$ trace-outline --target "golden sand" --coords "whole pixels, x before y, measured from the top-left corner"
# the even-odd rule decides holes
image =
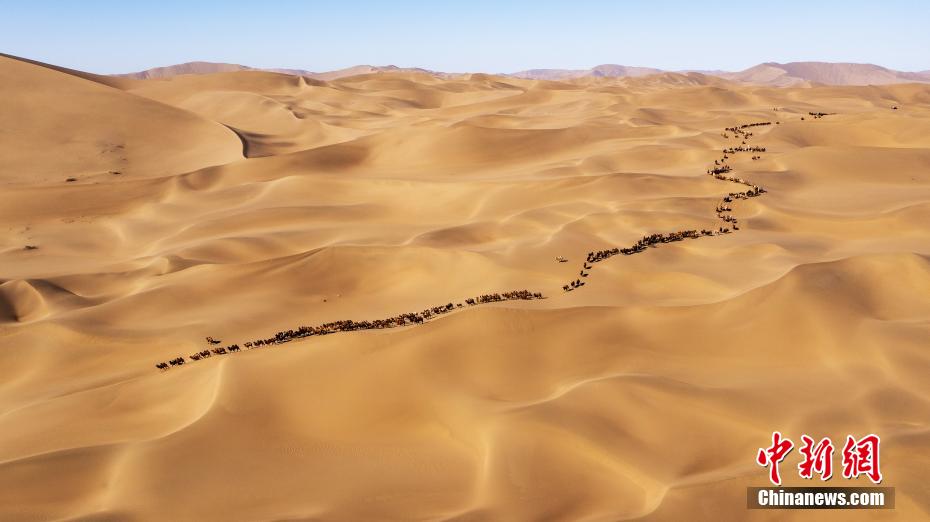
[[[179,76],[166,80],[109,79],[0,56],[0,509],[0,520],[810,520],[810,513],[745,511],[746,487],[766,485],[766,474],[753,460],[775,429],[793,437],[880,433],[885,484],[897,488],[897,509],[879,514],[893,520],[918,520],[930,514],[930,431],[930,85],[782,88],[741,85],[696,74],[666,74],[618,80],[534,81],[478,74],[446,79],[411,73],[369,74],[327,81],[256,71]],[[205,336],[239,344],[302,325],[378,319],[513,288],[543,293],[547,298],[466,306],[415,326],[324,335],[157,370],[154,363],[210,349]],[[650,234],[721,227],[715,208],[738,186],[706,175],[725,147],[740,146],[723,128],[761,120],[780,124],[753,128],[750,144],[766,152],[730,154],[731,173],[767,189],[767,194],[731,203],[739,231],[668,243],[594,263],[583,287],[565,292],[591,251],[630,246]],[[816,512],[817,520],[865,520],[876,512]],[[802,485],[789,458],[782,466],[787,485]]]

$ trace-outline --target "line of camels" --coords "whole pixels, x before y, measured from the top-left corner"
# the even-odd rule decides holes
[[[657,233],[644,236],[631,246],[589,252],[576,279],[561,287],[565,293],[582,287],[594,264],[618,255],[631,255],[643,252],[648,248],[689,239],[728,234],[739,230],[738,221],[732,214],[731,203],[737,200],[753,198],[766,193],[765,189],[742,178],[729,175],[733,168],[726,162],[731,156],[741,152],[753,152],[753,161],[762,157],[755,154],[766,152],[765,147],[747,146],[747,140],[753,137],[753,133],[745,129],[773,125],[768,121],[729,126],[720,135],[727,139],[732,137],[741,142],[738,146],[724,148],[722,158],[714,161],[714,166],[707,169],[706,174],[720,180],[747,186],[747,190],[727,193],[715,208],[716,216],[723,223],[715,230],[685,230],[668,233]],[[545,298],[544,294],[523,289],[501,293],[483,294],[460,302],[431,307],[419,312],[405,313],[390,318],[367,321],[340,320],[316,326],[305,326],[278,332],[267,338],[259,338],[242,344],[235,344],[198,351],[188,356],[179,356],[155,365],[156,369],[163,371],[189,363],[223,355],[282,344],[298,339],[341,332],[381,329],[418,325],[455,310],[490,303],[514,300],[532,300]],[[815,120],[833,113],[809,112]],[[207,336],[206,341],[210,344],[223,344],[220,340]],[[557,261],[562,263],[568,260],[558,255]]]
[[[725,128],[721,135],[726,139],[734,138],[741,141],[740,145],[723,148],[722,158],[715,160],[713,167],[707,169],[706,174],[718,179],[747,186],[748,190],[728,193],[715,207],[716,216],[723,223],[715,230],[703,229],[699,230],[684,230],[668,233],[657,233],[644,236],[631,246],[589,252],[576,279],[562,286],[563,292],[571,292],[586,285],[585,278],[589,277],[593,265],[616,255],[634,255],[645,251],[649,248],[663,244],[704,237],[728,234],[739,230],[738,220],[732,214],[732,203],[736,200],[754,198],[766,193],[765,189],[745,179],[729,175],[733,168],[727,163],[731,155],[742,152],[753,152],[752,161],[762,158],[755,153],[766,152],[765,147],[747,145],[747,141],[753,137],[753,133],[745,129],[772,125],[772,122],[764,121]],[[826,113],[815,113],[822,117]],[[564,258],[560,257],[559,261],[564,263]]]
[[[544,299],[543,294],[523,289],[500,293],[484,294],[456,303],[450,302],[444,305],[431,307],[418,312],[404,313],[390,318],[367,321],[340,320],[316,326],[305,326],[278,332],[267,338],[261,338],[246,342],[241,346],[236,344],[199,351],[189,355],[187,358],[180,356],[155,365],[158,370],[166,370],[173,366],[181,366],[188,362],[203,360],[212,357],[238,352],[243,349],[254,349],[282,344],[298,339],[341,332],[394,328],[420,324],[457,309],[490,303],[514,300],[527,300]],[[206,341],[210,344],[222,344],[222,341],[206,336]]]

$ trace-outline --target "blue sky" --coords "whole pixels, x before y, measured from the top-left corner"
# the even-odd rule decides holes
[[[409,1],[261,1],[143,2],[91,0],[83,1],[0,1],[0,52],[99,73],[125,72],[195,60],[229,62],[261,67],[289,67],[320,71],[360,64],[415,66],[453,72],[510,72],[530,68],[584,68],[605,63],[677,69],[715,69],[738,70],[766,61],[842,61],[872,63],[903,70],[930,70],[930,1],[891,0],[882,2],[836,1],[605,1]]]

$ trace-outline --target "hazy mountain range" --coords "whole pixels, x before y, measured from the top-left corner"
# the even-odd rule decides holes
[[[309,77],[325,81],[350,76],[383,72],[416,72],[442,76],[448,76],[444,73],[418,68],[403,68],[391,65],[381,66],[360,65],[332,71],[316,72],[300,69],[276,68],[255,68],[237,64],[196,61],[162,67],[154,68],[132,73],[112,75],[136,79],[163,79],[184,74],[206,74],[252,70],[282,73]]]
[[[714,70],[669,71],[655,68],[606,64],[587,69],[533,69],[504,74],[519,78],[543,80],[561,80],[590,77],[616,78],[645,76],[670,72],[694,72],[745,83],[781,86],[801,86],[816,83],[832,85],[877,85],[914,82],[930,82],[930,70],[915,72],[898,71],[872,64],[813,62],[798,62],[784,63],[766,62],[741,71],[733,72]],[[138,79],[162,79],[184,74],[204,74],[250,70],[258,70],[305,76],[321,80],[330,80],[348,76],[385,72],[415,72],[447,77],[455,74],[418,68],[403,68],[391,65],[385,66],[360,65],[332,71],[316,72],[299,69],[261,69],[235,64],[207,62],[190,62],[181,64],[155,68],[116,76]]]
[[[919,72],[902,72],[871,64],[816,62],[799,62],[783,63],[768,62],[740,71],[734,72],[709,70],[675,71],[679,72],[696,72],[711,76],[748,83],[783,86],[801,85],[811,83],[817,83],[833,85],[873,85],[913,82],[930,82],[930,70]],[[660,69],[607,64],[584,70],[536,69],[512,73],[511,76],[525,78],[555,80],[585,77],[632,77],[669,72]]]

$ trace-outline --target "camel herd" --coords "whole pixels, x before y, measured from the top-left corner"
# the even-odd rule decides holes
[[[685,230],[668,233],[657,233],[644,236],[631,246],[589,252],[577,277],[568,284],[563,285],[563,291],[570,292],[583,286],[594,264],[618,255],[631,255],[644,252],[647,248],[688,239],[727,234],[739,230],[738,221],[732,214],[732,203],[737,200],[753,198],[764,194],[767,190],[742,178],[728,175],[733,169],[727,162],[731,155],[742,152],[762,153],[766,151],[765,147],[747,146],[745,141],[753,137],[753,133],[744,129],[772,125],[772,122],[764,121],[728,127],[720,134],[728,140],[731,135],[742,142],[737,146],[724,148],[722,158],[714,161],[714,166],[707,169],[706,174],[720,180],[747,186],[748,190],[728,193],[715,207],[716,216],[723,223],[715,230]],[[275,333],[272,337],[245,342],[242,347],[236,344],[199,351],[185,357],[181,356],[155,364],[156,368],[163,371],[175,366],[181,366],[190,361],[198,361],[212,357],[238,352],[242,349],[253,349],[282,344],[297,339],[340,332],[392,328],[421,324],[434,318],[457,309],[483,304],[511,300],[532,300],[545,298],[541,293],[523,290],[481,295],[455,304],[451,303],[426,309],[419,312],[404,313],[390,318],[367,321],[339,320],[316,326],[304,326]],[[830,114],[809,112],[810,116],[817,119]],[[221,344],[219,340],[207,336],[208,344]],[[555,259],[560,263],[568,262],[562,255]],[[752,160],[761,159],[759,155],[753,153]]]
[[[650,247],[689,239],[726,234],[739,230],[738,220],[731,213],[733,208],[729,205],[736,200],[752,198],[764,194],[766,190],[742,178],[726,175],[733,170],[727,162],[731,155],[741,152],[761,153],[766,151],[765,147],[747,146],[746,140],[752,138],[753,133],[745,130],[751,128],[772,125],[772,122],[766,121],[727,127],[720,135],[728,139],[732,136],[742,143],[737,146],[724,148],[722,158],[715,160],[712,168],[707,169],[706,173],[716,179],[744,185],[750,189],[739,192],[731,192],[723,198],[716,208],[716,217],[724,223],[715,230],[684,230],[665,234],[659,233],[643,236],[633,246],[589,252],[577,278],[562,286],[563,291],[568,292],[578,289],[587,283],[583,278],[587,278],[594,263],[601,262],[615,255],[631,255],[643,252]],[[761,156],[754,154],[752,160],[761,159]]]
[[[765,147],[748,147],[738,146],[740,147],[735,147],[723,148],[723,155],[734,154],[737,152],[764,152],[766,151]]]
[[[390,318],[367,321],[340,320],[316,326],[305,326],[278,332],[267,338],[261,338],[246,342],[242,346],[235,344],[195,352],[187,357],[179,356],[168,361],[156,363],[155,367],[160,370],[166,370],[174,366],[181,366],[190,361],[198,361],[212,357],[238,352],[242,349],[253,349],[286,343],[296,339],[342,332],[392,328],[420,324],[459,308],[509,300],[525,300],[544,299],[543,294],[526,290],[516,290],[510,292],[486,294],[466,299],[462,302],[435,306],[418,312],[404,313]],[[205,338],[209,344],[217,344],[222,342],[210,337]]]

